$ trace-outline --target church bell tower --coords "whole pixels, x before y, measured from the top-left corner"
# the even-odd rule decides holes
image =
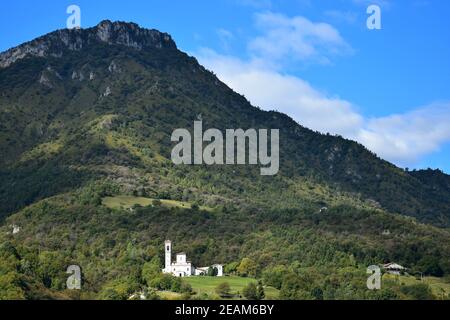
[[[165,243],[165,269],[166,273],[170,273],[171,271],[171,242],[170,240],[166,240]]]

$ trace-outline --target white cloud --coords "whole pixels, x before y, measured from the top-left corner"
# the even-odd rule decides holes
[[[402,166],[414,166],[423,156],[439,150],[440,146],[450,141],[450,102],[434,103],[403,114],[399,114],[376,118],[366,118],[357,111],[357,107],[350,102],[337,96],[331,96],[313,87],[306,81],[296,76],[283,73],[283,61],[294,55],[303,61],[315,61],[322,62],[328,58],[325,51],[334,49],[337,53],[350,47],[335,29],[330,25],[322,23],[314,23],[303,17],[289,18],[283,15],[267,13],[257,15],[256,22],[263,34],[248,43],[250,58],[245,60],[228,55],[219,54],[209,49],[202,49],[196,55],[202,64],[216,73],[220,79],[233,89],[247,97],[252,104],[267,110],[277,110],[287,114],[303,126],[325,133],[338,134],[361,143],[381,157]],[[361,3],[366,0],[353,0]]]
[[[236,91],[244,95],[255,105],[267,110],[276,110],[288,114],[299,123],[309,128],[325,133],[338,134],[361,143],[381,157],[402,166],[413,166],[423,156],[432,152],[438,151],[442,144],[450,141],[450,102],[435,103],[404,114],[399,114],[376,118],[366,118],[356,111],[356,107],[350,102],[337,97],[330,96],[314,88],[306,81],[298,77],[283,74],[262,64],[260,60],[244,61],[234,57],[221,55],[209,49],[202,49],[197,56],[201,63],[218,74],[219,78]]]
[[[230,46],[230,42],[234,37],[233,33],[231,31],[221,28],[217,30],[217,34],[221,43],[222,47],[225,51],[229,51]]]
[[[441,145],[450,141],[450,102],[442,102],[438,103],[433,103],[404,114],[398,114],[380,118],[368,119],[355,138],[370,149],[379,154],[383,157],[401,165],[408,166],[418,161],[422,156],[439,150]]]
[[[363,118],[352,110],[352,105],[348,102],[337,98],[329,97],[315,89],[307,82],[297,77],[282,74],[259,63],[260,60],[245,62],[233,57],[220,55],[210,50],[202,50],[198,56],[201,63],[218,74],[219,78],[236,91],[243,94],[255,105],[267,110],[275,108],[291,116],[303,125],[324,132],[336,132],[349,134],[353,132],[355,127],[360,127]],[[324,114],[328,116],[318,116]]]
[[[289,58],[296,60],[312,60],[323,63],[328,63],[330,55],[334,55],[351,53],[352,49],[344,40],[337,29],[326,23],[315,23],[303,17],[299,16],[291,18],[284,15],[270,12],[260,13],[256,15],[256,25],[264,33],[252,40],[249,44],[249,50],[252,55],[260,57],[266,60],[275,61],[280,61]]]

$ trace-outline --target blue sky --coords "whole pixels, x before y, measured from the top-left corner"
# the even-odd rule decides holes
[[[289,114],[300,123],[319,131],[342,135],[360,142],[381,156],[403,167],[417,168],[432,167],[450,171],[450,1],[435,0],[244,0],[146,1],[138,0],[116,1],[74,1],[54,0],[28,1],[2,1],[0,16],[0,52],[41,35],[66,26],[66,8],[73,3],[81,7],[81,27],[93,26],[103,19],[133,21],[145,27],[158,29],[170,33],[181,49],[195,56],[232,88],[243,94],[254,104],[266,109],[275,109]],[[370,30],[366,27],[367,7],[371,4],[378,4],[382,11],[382,30]]]

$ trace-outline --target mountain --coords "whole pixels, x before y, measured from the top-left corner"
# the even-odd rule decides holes
[[[195,59],[180,51],[168,34],[142,28],[132,23],[103,21],[94,28],[56,31],[0,54],[0,214],[2,225],[0,254],[11,263],[2,267],[20,280],[8,285],[28,299],[45,296],[58,298],[63,287],[65,275],[63,266],[69,263],[83,264],[90,298],[94,294],[106,295],[120,286],[113,281],[120,276],[133,274],[131,289],[141,282],[142,265],[161,253],[161,243],[167,238],[174,240],[199,264],[220,262],[228,265],[228,271],[237,272],[238,261],[249,257],[255,264],[255,276],[271,275],[281,268],[289,276],[316,267],[319,274],[308,289],[290,295],[282,290],[285,298],[307,298],[316,286],[329,293],[329,298],[342,297],[344,287],[331,285],[330,270],[352,268],[355,278],[365,276],[364,265],[395,260],[417,270],[439,276],[450,273],[450,177],[439,171],[407,172],[381,159],[358,143],[335,136],[321,134],[303,127],[284,114],[263,111],[229,88]],[[272,177],[261,176],[256,166],[175,166],[170,160],[172,131],[178,128],[193,128],[193,124],[201,116],[204,128],[280,129],[280,173]],[[124,195],[176,201],[193,204],[192,208],[159,206],[135,207],[129,210],[105,206],[105,199]],[[361,287],[355,286],[352,297],[369,298]],[[20,226],[20,233],[11,234],[11,225]],[[405,294],[393,288],[391,293],[401,298]]]

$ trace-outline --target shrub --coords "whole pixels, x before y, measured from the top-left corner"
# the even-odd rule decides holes
[[[250,282],[243,290],[243,294],[246,299],[251,300],[258,300],[257,287],[255,283],[254,282]]]
[[[224,283],[220,283],[215,289],[215,292],[222,298],[230,298],[231,296],[231,290],[230,285],[226,282],[222,282]]]

